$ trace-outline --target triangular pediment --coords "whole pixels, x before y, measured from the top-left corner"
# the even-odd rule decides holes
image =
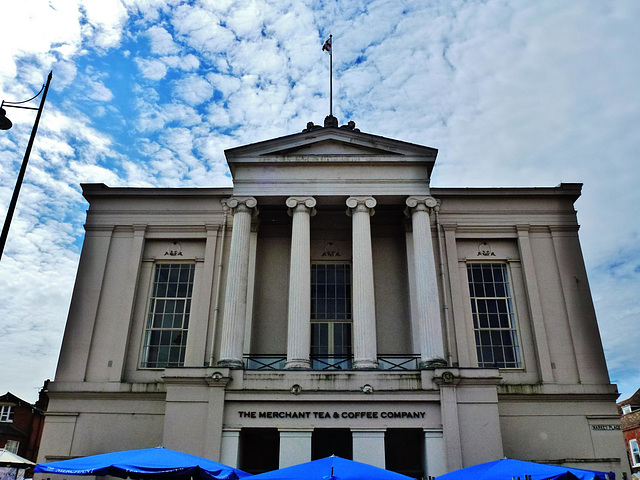
[[[434,161],[438,151],[432,148],[351,130],[338,128],[321,128],[309,132],[305,132],[229,149],[225,151],[226,159],[231,163],[245,159],[270,156],[294,156],[309,155],[313,156],[334,155],[352,155],[399,156],[420,157]]]
[[[262,156],[271,156],[275,155],[290,156],[302,156],[306,155],[313,156],[339,156],[386,155],[400,155],[400,153],[394,152],[379,148],[376,148],[364,145],[356,145],[337,139],[326,139],[303,145],[298,145],[293,147],[275,151],[272,151],[262,154]]]
[[[350,129],[326,127],[226,150],[225,154],[234,180],[234,192],[240,195],[296,195],[300,194],[329,195],[352,191],[370,191],[377,190],[383,192],[406,190],[416,194],[428,189],[429,178],[438,152],[432,148],[373,135]]]

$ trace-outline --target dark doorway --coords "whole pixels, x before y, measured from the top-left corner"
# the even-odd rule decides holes
[[[352,437],[350,429],[314,429],[312,436],[312,461],[334,455],[351,460],[353,459],[353,452]]]
[[[385,459],[386,469],[415,478],[420,478],[424,477],[423,456],[424,434],[422,429],[392,429],[386,429],[385,438]]]
[[[251,474],[256,474],[278,469],[279,467],[279,433],[277,429],[273,428],[242,428],[240,433],[239,454],[239,468]]]

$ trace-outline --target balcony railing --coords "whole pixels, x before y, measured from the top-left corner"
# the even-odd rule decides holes
[[[286,355],[245,355],[244,359],[246,370],[252,370],[265,371],[284,370],[286,362]],[[390,371],[405,371],[418,370],[418,362],[420,357],[416,355],[386,355],[378,357],[379,370]],[[312,370],[322,371],[325,370],[352,370],[353,356],[337,355],[312,355],[311,360]]]

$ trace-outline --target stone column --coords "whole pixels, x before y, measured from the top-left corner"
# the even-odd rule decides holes
[[[227,276],[227,285],[225,297],[219,365],[231,368],[243,368],[243,342],[247,297],[247,295],[250,237],[252,216],[257,213],[257,200],[252,197],[233,197],[223,202],[230,210],[233,216],[233,226]]]
[[[446,365],[444,358],[443,340],[440,303],[438,289],[438,279],[436,271],[432,238],[429,213],[431,209],[437,205],[437,200],[429,196],[413,196],[406,199],[407,215],[412,219],[414,272],[418,294],[416,300],[418,329],[421,359],[420,365],[422,369]]]
[[[375,466],[381,468],[385,469],[385,429],[351,429],[353,442],[353,460]]]
[[[284,429],[279,429],[280,442],[279,461],[279,468],[283,468],[311,461],[312,435],[313,429],[304,428],[296,429]]]
[[[291,369],[307,369],[311,367],[310,362],[311,302],[310,298],[311,286],[310,243],[310,219],[315,213],[316,200],[311,197],[291,197],[286,200],[286,204],[289,208],[289,214],[293,217],[291,247],[289,286],[287,361],[284,368]]]
[[[370,216],[374,214],[374,208],[377,201],[372,197],[349,197],[346,202],[349,209],[347,213],[352,216],[352,247],[353,251],[352,268],[352,319],[353,323],[354,369],[371,369],[378,368],[377,357],[376,325],[372,249],[371,239]]]

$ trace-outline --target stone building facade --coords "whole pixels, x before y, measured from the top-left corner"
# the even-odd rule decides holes
[[[581,251],[574,203],[581,194],[580,183],[541,188],[437,188],[429,185],[438,150],[359,132],[352,124],[339,128],[310,125],[301,133],[226,150],[234,188],[110,188],[101,184],[82,185],[89,206],[84,244],[55,381],[49,385],[50,403],[39,460],[46,461],[117,450],[161,445],[218,460],[256,473],[334,454],[418,476],[432,476],[504,456],[620,472],[627,470],[623,445],[610,425],[620,425],[615,402],[618,393],[608,376]]]

